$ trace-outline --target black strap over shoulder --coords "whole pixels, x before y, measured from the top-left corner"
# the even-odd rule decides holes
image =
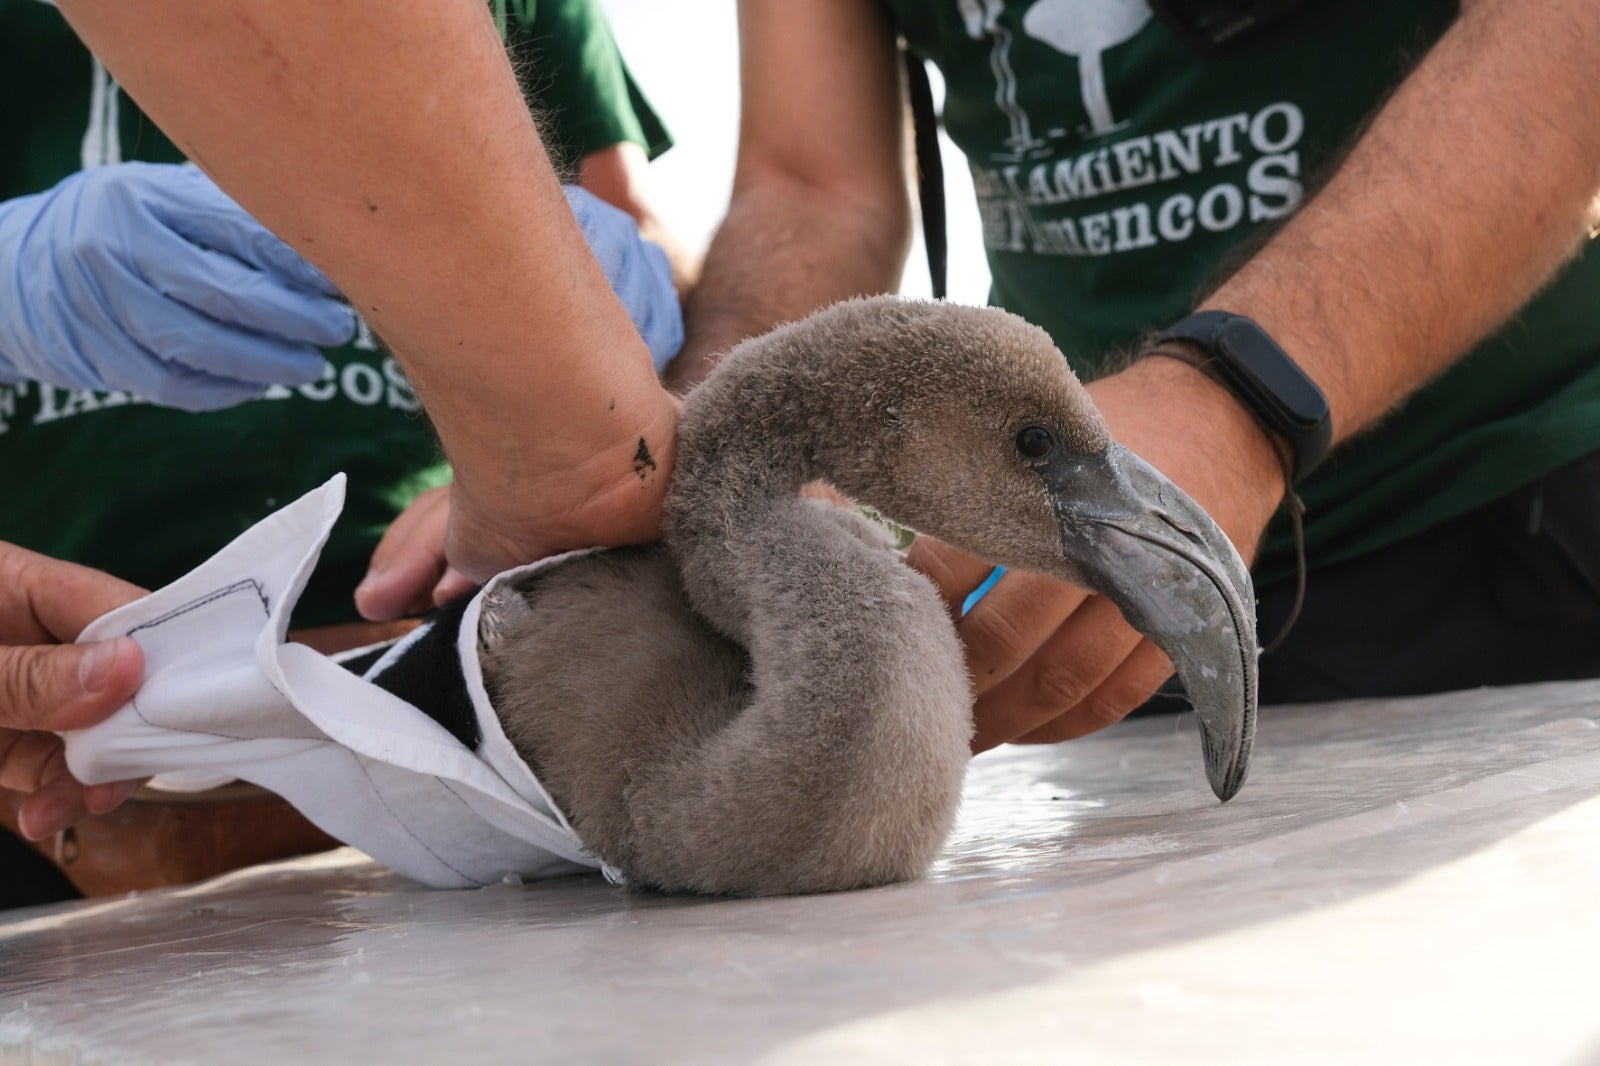
[[[925,63],[902,43],[901,51],[913,124],[913,135],[918,184],[918,195],[932,294],[937,299],[945,299],[947,292],[948,247],[942,159],[938,139],[938,117],[934,108],[931,86]]]

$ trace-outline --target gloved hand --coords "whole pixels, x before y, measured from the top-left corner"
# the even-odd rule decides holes
[[[343,345],[354,336],[355,316],[322,274],[240,208],[196,167],[128,162],[79,172],[43,193],[0,202],[0,382],[34,379],[64,387],[125,390],[154,403],[194,411],[218,409],[253,398],[269,384],[298,385],[318,380],[326,362],[317,348]]]
[[[677,353],[684,339],[682,314],[665,252],[657,245],[641,237],[634,218],[578,186],[567,185],[562,188],[592,251],[649,349],[658,374]]]

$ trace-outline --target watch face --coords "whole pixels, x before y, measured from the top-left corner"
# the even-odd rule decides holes
[[[1234,318],[1222,324],[1213,337],[1215,347],[1230,357],[1230,361],[1246,380],[1242,382],[1259,401],[1269,405],[1291,425],[1306,430],[1312,430],[1329,418],[1329,408],[1321,392],[1260,327],[1248,319]]]

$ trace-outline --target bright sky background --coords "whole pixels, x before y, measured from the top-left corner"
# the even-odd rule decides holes
[[[653,189],[663,214],[685,239],[704,244],[721,219],[732,178],[736,146],[739,92],[734,0],[603,0],[622,50],[639,81],[675,136],[677,145],[653,166]],[[944,140],[950,244],[950,295],[954,301],[984,303],[990,278],[984,260],[968,170],[960,154]],[[920,241],[914,248],[906,270],[904,292],[927,296],[929,287]]]

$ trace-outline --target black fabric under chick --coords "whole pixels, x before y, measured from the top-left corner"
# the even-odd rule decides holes
[[[405,652],[380,674],[369,678],[372,683],[411,703],[438,723],[469,749],[476,750],[482,738],[476,712],[467,691],[457,646],[462,618],[475,593],[461,596],[426,616],[423,623],[428,629],[409,644]],[[357,659],[341,663],[348,669],[361,672],[372,663]]]

